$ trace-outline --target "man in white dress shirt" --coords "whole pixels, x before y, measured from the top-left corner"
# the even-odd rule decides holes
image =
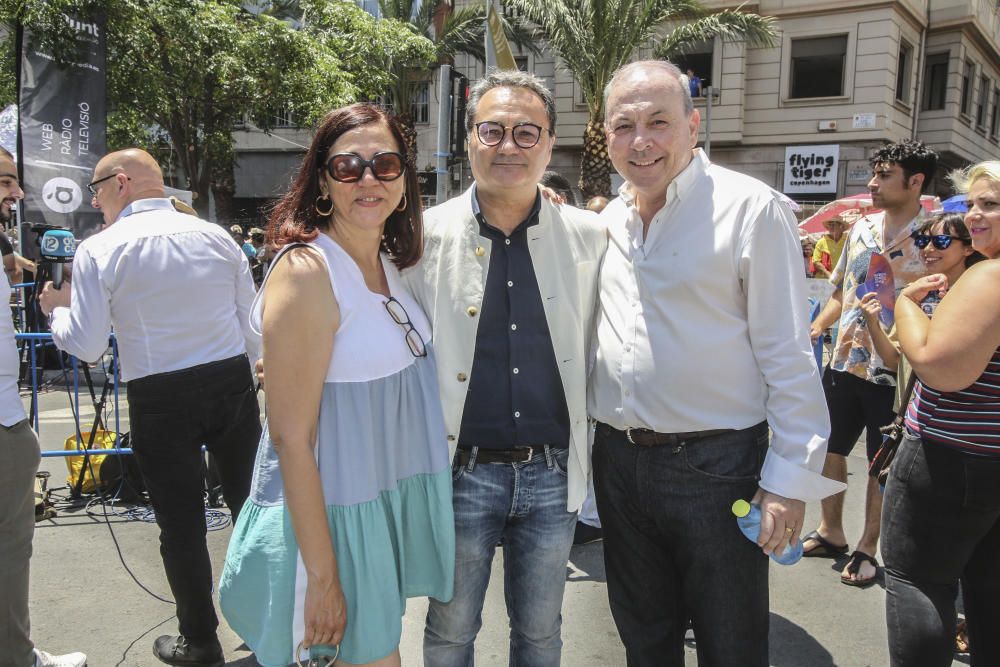
[[[0,667],[83,667],[87,660],[86,655],[78,652],[64,655],[54,655],[34,648],[30,638],[29,603],[29,566],[35,522],[34,501],[34,479],[40,463],[40,449],[38,439],[27,418],[18,390],[19,360],[11,311],[7,304],[11,291],[7,276],[0,272],[0,296],[3,302],[0,306],[0,455],[4,462],[0,469]],[[4,149],[0,148],[0,220],[6,223],[10,220],[12,207],[23,198],[13,157]]]
[[[693,622],[701,664],[755,666],[768,665],[768,557],[799,537],[806,503],[838,491],[842,486],[821,476],[829,425],[817,368],[811,356],[805,287],[793,215],[773,190],[755,180],[712,164],[696,146],[700,121],[680,70],[661,60],[627,65],[614,76],[607,89],[606,122],[610,157],[626,182],[601,216],[609,226],[610,244],[602,267],[596,363],[591,379],[589,413],[598,421],[593,456],[597,500],[604,531],[608,590],[613,616],[626,648],[629,666],[684,665],[683,639],[688,619]],[[743,537],[729,508],[739,498],[759,504],[764,513],[758,545]]]
[[[97,359],[106,350],[112,325],[115,329],[128,398],[132,445],[160,526],[161,555],[177,608],[180,636],[163,635],[154,642],[154,654],[168,665],[222,666],[225,658],[215,632],[218,624],[212,599],[213,580],[206,540],[201,445],[214,455],[234,523],[249,492],[255,454],[261,431],[250,362],[259,356],[259,338],[250,328],[248,316],[254,293],[248,260],[222,227],[176,211],[165,195],[162,173],[154,159],[143,150],[129,149],[104,156],[95,168],[91,189],[93,205],[102,211],[107,227],[79,244],[74,259],[71,291],[46,285],[39,299],[58,347],[88,362]]]

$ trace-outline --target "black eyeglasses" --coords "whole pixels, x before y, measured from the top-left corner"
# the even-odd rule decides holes
[[[405,340],[412,354],[416,357],[423,357],[427,356],[427,350],[423,339],[411,321],[405,309],[400,302],[393,297],[389,297],[384,304],[387,311],[395,322],[404,328],[405,333]]]
[[[381,152],[375,154],[371,160],[366,160],[354,153],[341,153],[331,156],[326,163],[326,168],[330,176],[336,181],[346,183],[355,183],[363,178],[365,170],[370,168],[374,177],[380,181],[394,181],[402,175],[405,169],[405,163],[404,156],[396,152]]]
[[[944,250],[951,246],[953,240],[963,240],[959,237],[944,234],[932,235],[918,233],[914,233],[912,236],[915,246],[919,249],[923,249],[932,243],[935,248],[939,250]]]
[[[95,186],[116,176],[122,172],[116,172],[102,178],[95,180],[91,182],[86,186],[88,190],[93,197],[97,197],[97,191]],[[131,181],[130,177],[126,176],[127,180]]]
[[[543,128],[532,123],[519,123],[511,127],[503,125],[494,121],[486,121],[475,124],[479,141],[484,145],[491,147],[501,144],[508,130],[510,130],[513,141],[519,148],[528,149],[534,147],[540,140]]]

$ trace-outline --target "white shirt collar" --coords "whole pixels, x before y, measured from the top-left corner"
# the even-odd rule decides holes
[[[683,200],[684,196],[688,193],[690,187],[698,178],[704,174],[711,163],[707,157],[701,149],[695,148],[691,159],[688,164],[671,182],[668,186],[666,193],[664,207],[675,199]],[[627,181],[619,187],[619,194],[628,207],[634,208],[636,196],[630,185]]]
[[[167,198],[148,198],[137,200],[121,211],[116,219],[116,222],[130,215],[141,212],[152,210],[174,210],[172,202]]]

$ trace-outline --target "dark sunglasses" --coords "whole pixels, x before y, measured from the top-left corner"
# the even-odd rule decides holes
[[[346,183],[355,183],[363,178],[365,170],[370,168],[374,177],[381,182],[394,181],[402,175],[405,169],[404,156],[396,152],[381,152],[375,154],[371,160],[366,160],[354,153],[341,153],[331,156],[326,163],[326,168],[330,176],[336,181]]]
[[[427,352],[424,340],[412,323],[405,309],[400,302],[393,297],[389,297],[384,304],[385,308],[395,322],[404,328],[405,334],[405,340],[412,354],[416,357],[423,357],[427,356]]]
[[[939,250],[944,250],[951,246],[953,240],[962,240],[962,238],[944,234],[934,235],[915,233],[912,236],[915,246],[919,249],[923,249],[932,243],[935,248]]]
[[[534,147],[540,140],[543,127],[530,123],[520,123],[508,128],[497,122],[491,121],[485,121],[476,124],[477,136],[483,145],[491,147],[501,144],[508,130],[510,130],[513,141],[519,148],[528,149]]]

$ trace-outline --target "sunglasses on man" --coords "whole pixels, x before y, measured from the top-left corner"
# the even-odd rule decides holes
[[[371,169],[372,174],[377,180],[385,182],[393,181],[399,178],[405,170],[404,156],[396,152],[381,152],[375,154],[371,160],[365,160],[360,155],[353,153],[339,153],[330,157],[325,165],[328,173],[334,180],[344,183],[353,183],[362,179],[366,169]]]
[[[915,246],[919,249],[923,249],[932,244],[937,250],[944,250],[951,246],[953,240],[962,240],[961,237],[952,236],[947,234],[931,235],[918,233],[914,233],[912,236]]]

